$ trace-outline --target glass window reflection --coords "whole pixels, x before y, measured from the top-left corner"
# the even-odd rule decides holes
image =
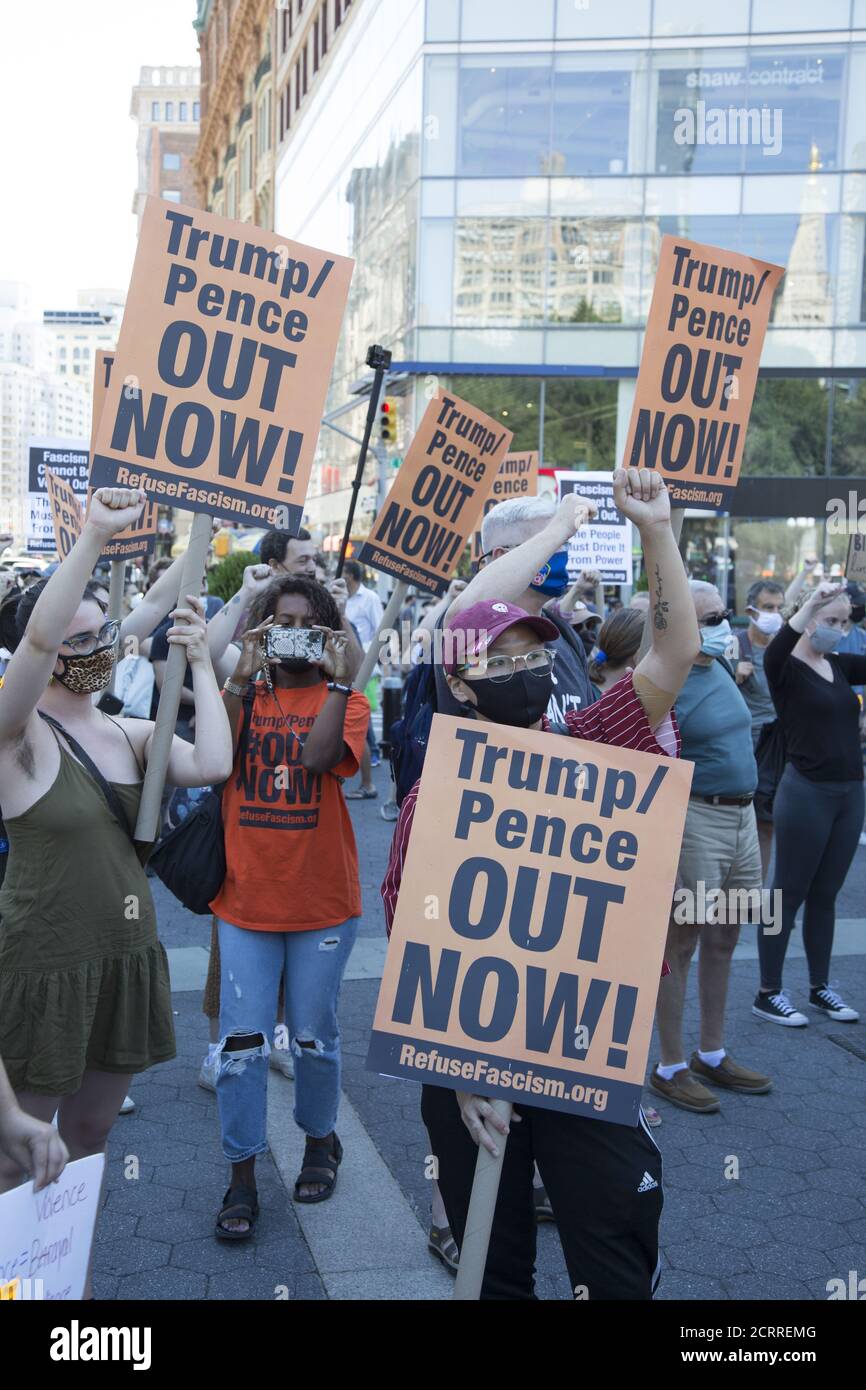
[[[628,268],[641,264],[637,243],[641,223],[617,218],[552,218],[549,256],[548,321],[553,324],[618,324],[635,322],[638,306],[635,296],[629,292]]]
[[[796,49],[783,52],[754,50],[749,53],[707,53],[700,65],[676,55],[659,55],[656,172],[669,174],[755,172],[764,174],[808,170],[816,166],[830,171],[840,167],[841,116],[845,76],[845,56],[837,51]]]
[[[586,468],[594,470],[606,470],[615,466],[618,385],[615,380],[564,379],[547,381],[545,389],[544,447],[544,466],[562,468]]]
[[[463,175],[486,177],[549,174],[551,103],[551,66],[548,60],[535,64],[494,55],[481,63],[477,60],[467,60],[460,67],[460,120],[458,170]]]
[[[496,419],[514,433],[514,439],[511,448],[515,452],[539,449],[539,427],[541,411],[541,383],[539,379],[471,376],[452,376],[449,386],[450,390]]]
[[[549,171],[555,175],[576,174],[622,174],[628,171],[629,122],[631,87],[631,74],[628,70],[590,71],[580,59],[568,58],[557,61],[553,79],[553,144]]]
[[[540,323],[543,319],[548,227],[546,219],[493,217],[479,218],[460,217],[456,223],[454,323],[459,326],[491,324],[496,326]]]

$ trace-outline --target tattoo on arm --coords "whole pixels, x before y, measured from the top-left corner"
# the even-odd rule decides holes
[[[666,630],[668,626],[667,615],[669,611],[669,603],[663,599],[663,584],[658,564],[655,569],[655,599],[653,615],[654,628],[659,631]]]

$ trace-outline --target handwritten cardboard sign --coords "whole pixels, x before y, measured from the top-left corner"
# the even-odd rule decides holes
[[[98,1209],[105,1156],[100,1154],[68,1163],[58,1181],[35,1193],[32,1180],[0,1196],[0,1297],[10,1300],[80,1300],[84,1290],[95,1223]]]
[[[117,535],[103,548],[102,557],[113,559],[143,558],[155,547],[158,523],[158,503],[148,500],[138,521]],[[114,353],[98,350],[96,354],[93,388],[93,405],[90,458],[94,456],[98,426],[107,392],[115,357]],[[88,504],[94,489],[90,487],[88,494]]]
[[[535,450],[523,453],[513,453],[506,456],[494,483],[492,492],[485,502],[482,511],[482,519],[500,502],[517,498],[536,496],[538,492],[539,468],[539,454]],[[477,562],[483,553],[480,524],[473,536],[472,559]]]
[[[637,1121],[693,765],[571,738],[437,715],[433,723],[366,1065],[382,1073],[630,1125]]]
[[[729,251],[668,235],[663,237],[623,466],[658,468],[670,488],[672,505],[726,511],[738,481],[761,355],[774,293],[785,270],[781,267]]]
[[[299,528],[354,262],[282,239],[273,232],[151,197],[147,200],[115,362],[99,422],[90,479],[93,485],[143,486],[154,500],[251,525],[275,525],[296,532]]]
[[[560,501],[570,493],[577,492],[595,502],[598,509],[596,518],[580,530],[569,543],[568,578],[573,583],[582,571],[597,571],[604,583],[630,585],[633,581],[633,530],[631,521],[621,514],[614,503],[613,472],[583,472],[557,471],[556,476]]]
[[[80,504],[73,489],[50,469],[46,468],[45,474],[57,552],[62,560],[66,558],[81,535],[83,520]]]
[[[854,531],[850,536],[845,569],[845,577],[848,582],[856,583],[862,586],[866,584],[866,536],[858,531]]]
[[[386,500],[358,557],[361,563],[413,585],[444,593],[493,487],[513,436],[488,415],[455,396],[443,394],[430,402]]]

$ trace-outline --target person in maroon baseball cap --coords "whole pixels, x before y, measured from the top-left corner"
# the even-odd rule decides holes
[[[636,1129],[524,1104],[514,1106],[481,1296],[485,1299],[534,1299],[535,1215],[532,1172],[537,1164],[559,1233],[573,1289],[583,1286],[592,1300],[648,1300],[658,1282],[658,1227],[662,1204],[661,1157],[642,1113]],[[640,529],[650,587],[652,645],[645,656],[590,707],[566,712],[566,730],[573,737],[661,755],[679,756],[679,736],[671,708],[700,648],[696,615],[679,550],[671,529],[669,500],[663,479],[651,470],[618,470],[613,479],[616,504]],[[449,611],[442,659],[448,686],[464,717],[522,728],[552,731],[546,712],[553,685],[557,628],[548,619],[491,594],[490,589],[474,603]],[[455,1268],[464,1234],[479,1144],[492,1151],[508,1131],[486,1098],[426,1084],[422,1089],[422,1114],[438,1164],[438,1182],[448,1222],[440,1231],[442,1259]],[[382,892],[389,932],[395,910],[420,782],[407,793],[401,806]],[[578,497],[557,525],[573,530],[582,509]],[[538,540],[539,557],[551,540]],[[498,560],[485,573],[488,586]]]

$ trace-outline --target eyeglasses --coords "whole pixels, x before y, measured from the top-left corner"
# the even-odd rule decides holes
[[[474,563],[473,569],[475,574],[479,573],[489,563],[490,559],[494,552],[492,548],[491,550],[483,553]],[[516,548],[513,546],[498,546],[493,548],[500,550],[504,553]]]
[[[731,610],[725,610],[718,613],[708,615],[699,620],[699,626],[706,627],[715,627],[720,625],[731,617]]]
[[[89,633],[78,634],[64,640],[63,646],[71,648],[77,655],[89,655],[105,647],[113,646],[117,640],[120,630],[120,623],[116,620],[110,620],[101,628],[97,634]]]
[[[543,647],[526,654],[514,657],[504,656],[493,656],[477,667],[459,667],[459,674],[486,678],[496,683],[504,683],[511,679],[519,667],[516,663],[522,663],[524,669],[533,676],[542,678],[553,670],[556,654]]]

